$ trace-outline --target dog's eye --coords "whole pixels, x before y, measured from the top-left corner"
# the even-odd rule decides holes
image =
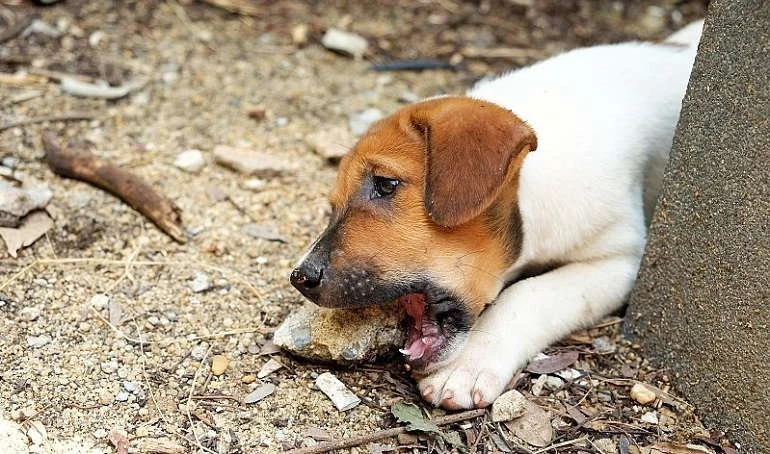
[[[385,177],[377,176],[373,176],[373,190],[372,198],[380,198],[387,197],[393,194],[401,182],[397,179]]]

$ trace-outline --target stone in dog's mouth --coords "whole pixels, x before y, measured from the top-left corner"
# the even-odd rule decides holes
[[[411,293],[398,299],[398,303],[404,307],[410,319],[410,323],[405,346],[399,351],[406,356],[407,362],[418,366],[427,364],[447,342],[447,334],[431,310],[427,310],[428,306],[426,295],[421,293]]]

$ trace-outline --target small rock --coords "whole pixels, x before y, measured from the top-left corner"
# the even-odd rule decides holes
[[[99,403],[103,405],[107,405],[111,404],[114,400],[114,397],[112,393],[105,389],[103,389],[99,391],[98,395],[98,399]]]
[[[26,182],[21,186],[16,186],[8,182],[4,179],[0,178],[0,227],[5,227],[16,228],[21,222],[22,218],[32,211],[44,208],[52,198],[53,194],[47,185],[42,183]]]
[[[629,395],[635,400],[641,404],[644,405],[648,404],[656,400],[657,396],[656,393],[640,382],[633,385]]]
[[[223,165],[243,174],[262,174],[269,175],[282,174],[291,171],[291,167],[287,165],[285,158],[271,154],[259,152],[255,150],[243,148],[237,148],[223,145],[219,145],[214,148],[213,153],[215,159],[219,164]]]
[[[269,226],[262,224],[253,223],[249,223],[242,228],[243,232],[250,236],[254,238],[262,239],[270,241],[285,243],[286,241],[279,233]]]
[[[34,348],[41,348],[46,345],[52,342],[52,337],[46,334],[39,336],[27,336],[26,340],[29,347]]]
[[[312,305],[307,305],[300,310],[289,315],[275,331],[273,339],[274,344],[298,356],[311,360],[344,363],[371,361],[387,353],[392,352],[403,346],[405,335],[399,324],[404,317],[403,309],[398,306],[374,306],[356,309],[327,309]]]
[[[101,363],[100,366],[101,370],[106,374],[110,374],[114,373],[118,370],[119,366],[118,362],[114,359]]]
[[[397,435],[397,440],[400,445],[413,445],[417,443],[418,439],[416,435],[408,433],[401,433]]]
[[[545,387],[550,390],[557,390],[561,388],[564,384],[564,382],[561,378],[548,375],[550,376],[545,376],[547,377],[545,381]]]
[[[246,404],[252,404],[260,401],[274,392],[276,388],[272,383],[268,383],[259,387],[250,393],[245,396],[243,402]]]
[[[598,439],[593,442],[595,446],[601,453],[606,454],[614,454],[618,452],[616,443],[611,439],[606,438],[602,439]]]
[[[190,355],[194,360],[199,361],[203,360],[204,356],[205,356],[208,349],[207,345],[203,344],[198,344],[191,349]]]
[[[369,108],[350,115],[348,120],[349,128],[355,136],[359,136],[365,133],[373,123],[384,117],[384,114],[379,109],[373,108]]]
[[[22,320],[29,321],[34,321],[40,316],[41,312],[39,308],[32,306],[27,306],[20,310],[19,315]]]
[[[248,375],[244,375],[241,379],[242,383],[249,384],[255,382],[257,377],[255,375],[251,374],[246,374]]]
[[[211,285],[208,274],[202,272],[198,272],[190,283],[189,285],[191,289],[194,293],[200,293],[210,289]]]
[[[107,437],[108,435],[108,431],[102,428],[98,428],[100,429],[96,429],[93,433],[93,436],[98,439],[103,439]]]
[[[357,406],[362,400],[351,392],[339,379],[329,372],[325,372],[317,377],[314,384],[325,394],[329,397],[332,402],[339,411],[347,411]]]
[[[89,303],[93,308],[98,309],[104,309],[108,307],[110,299],[108,295],[102,294],[96,294],[90,298]]]
[[[491,416],[493,422],[500,422],[509,421],[518,417],[524,414],[528,402],[525,396],[523,396],[518,390],[511,390],[499,396],[492,405]]]
[[[206,165],[205,159],[201,151],[194,149],[190,149],[178,154],[174,162],[175,166],[185,171],[192,173],[197,173]]]
[[[296,45],[302,45],[306,43],[308,35],[309,28],[307,24],[299,24],[292,27],[291,32],[292,42]]]
[[[354,139],[346,128],[340,127],[332,127],[328,129],[323,129],[305,136],[305,142],[320,156],[331,162],[339,161],[348,151],[354,143]]]
[[[222,375],[226,370],[230,361],[223,355],[214,355],[212,358],[211,371],[213,375],[218,376]]]
[[[592,344],[596,352],[604,354],[613,352],[616,350],[616,346],[608,340],[608,338],[603,336],[593,340]]]
[[[398,100],[401,102],[410,103],[414,103],[418,101],[419,100],[419,96],[413,92],[408,90],[405,90],[399,94]]]
[[[34,446],[35,445],[42,445],[46,440],[47,436],[47,432],[43,424],[39,421],[31,421],[27,430],[27,435]]]
[[[150,435],[150,433],[148,427],[144,425],[137,427],[134,433],[135,437],[138,438],[146,437]]]
[[[265,363],[257,374],[257,378],[261,379],[266,377],[276,371],[285,366],[276,360],[271,358]]]
[[[119,391],[115,396],[115,401],[120,402],[125,402],[127,401],[129,397],[129,393],[125,391]]]
[[[139,385],[135,382],[128,381],[124,381],[123,384],[123,389],[128,392],[130,393],[134,393],[139,389]]]
[[[347,32],[334,28],[329,28],[322,38],[321,44],[328,49],[352,56],[356,59],[361,59],[366,52],[368,47],[368,41],[359,35]]]
[[[258,178],[251,178],[243,182],[243,187],[250,190],[254,191],[258,191],[263,189],[267,186],[267,182],[265,180]]]
[[[654,411],[649,411],[651,412],[644,413],[641,418],[641,421],[646,423],[658,425],[659,424],[659,420],[656,412]]]

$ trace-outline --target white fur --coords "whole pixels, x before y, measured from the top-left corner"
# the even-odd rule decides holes
[[[539,276],[522,280],[503,290],[475,324],[459,356],[441,366],[418,384],[425,398],[450,408],[468,408],[489,404],[500,394],[512,376],[530,357],[577,328],[589,326],[621,306],[635,281],[646,238],[646,221],[651,214],[684,96],[702,25],[699,21],[674,34],[665,45],[635,42],[578,49],[475,86],[468,95],[506,107],[534,128],[539,146],[524,159],[519,182],[519,202],[524,234],[520,258],[509,270],[506,280],[514,280],[525,266],[559,264],[558,268]]]

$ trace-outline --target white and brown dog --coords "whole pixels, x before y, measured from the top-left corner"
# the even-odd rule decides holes
[[[402,351],[420,378],[419,387],[424,399],[451,409],[487,406],[502,392],[516,370],[533,355],[577,328],[588,326],[622,305],[634,282],[644,248],[647,223],[657,195],[700,34],[701,22],[692,24],[660,44],[631,42],[575,50],[475,86],[465,97],[439,97],[411,105],[374,124],[343,160],[331,195],[332,221],[292,274],[291,282],[301,293],[321,306],[350,307],[401,301],[411,320],[407,344]]]

